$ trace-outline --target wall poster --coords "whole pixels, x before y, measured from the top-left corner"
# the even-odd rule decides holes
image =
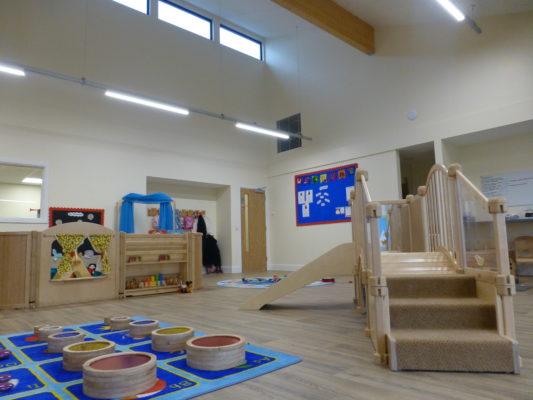
[[[355,175],[358,164],[354,164],[297,175],[295,177],[295,190],[296,222],[297,226],[343,222],[347,222],[351,221],[351,208],[349,204],[350,192],[355,188]]]

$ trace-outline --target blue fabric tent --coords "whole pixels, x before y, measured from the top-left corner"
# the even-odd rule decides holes
[[[159,227],[160,230],[168,230],[172,231],[174,228],[173,221],[173,212],[171,204],[172,198],[166,194],[162,193],[156,193],[148,195],[143,195],[135,193],[130,193],[122,198],[123,201],[120,212],[120,224],[119,231],[127,233],[134,233],[134,222],[133,211],[134,203],[151,204],[160,204]]]

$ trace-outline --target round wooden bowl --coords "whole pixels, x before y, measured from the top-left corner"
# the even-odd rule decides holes
[[[183,350],[186,348],[186,342],[194,336],[194,329],[190,327],[168,327],[166,328],[157,329],[151,332],[152,344],[152,350],[160,352],[173,352]]]
[[[47,324],[40,324],[35,326],[34,325],[33,331],[34,329],[34,336],[38,336],[39,334],[39,329],[49,326],[51,325]]]
[[[143,392],[153,387],[157,383],[156,364],[157,357],[151,353],[139,352],[126,352],[124,353],[100,356],[86,361],[83,366],[83,392],[86,396],[99,399],[106,399],[130,397]]]
[[[74,331],[62,332],[49,335],[47,339],[48,345],[47,353],[61,353],[64,347],[71,344],[75,343],[82,342],[86,335],[80,332]]]
[[[129,336],[136,338],[142,338],[149,337],[153,330],[159,329],[159,321],[155,320],[139,320],[137,321],[131,321],[129,324]]]
[[[38,329],[38,337],[40,341],[46,341],[49,336],[53,334],[63,332],[63,327],[61,326],[52,326],[48,325],[42,327]]]
[[[126,316],[117,316],[113,317],[110,317],[110,322],[111,330],[124,330],[129,328],[129,323],[131,322],[131,318]]]
[[[63,369],[67,371],[82,371],[82,365],[88,360],[100,356],[115,353],[115,343],[110,341],[92,341],[90,342],[81,342],[68,345],[63,348]]]
[[[186,344],[187,357],[186,362],[189,367],[201,370],[216,371],[232,368],[241,365],[245,363],[245,349],[244,351],[245,340],[243,337],[236,335],[216,334],[218,335],[211,335],[189,339]]]

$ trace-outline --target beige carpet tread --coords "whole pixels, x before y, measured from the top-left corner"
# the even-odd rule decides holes
[[[513,342],[499,335],[495,330],[463,330],[457,329],[423,330],[394,329],[391,334],[391,346],[396,348],[397,369],[402,370],[466,371],[479,372],[505,372],[510,373],[514,372]]]
[[[390,308],[391,328],[404,329],[494,329],[497,327],[495,306],[492,304],[477,298],[432,298],[424,299],[403,298],[399,299],[390,299]]]
[[[392,277],[387,277],[387,284],[390,298],[403,298],[407,297],[418,298],[429,298],[456,297],[463,298],[476,296],[476,282],[474,277],[456,274],[450,275],[441,275],[398,276]]]

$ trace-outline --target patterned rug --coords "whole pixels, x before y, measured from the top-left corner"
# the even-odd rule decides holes
[[[186,365],[186,351],[171,353],[155,352],[151,350],[151,338],[135,339],[128,336],[128,331],[112,331],[102,323],[89,323],[65,327],[66,331],[75,330],[86,334],[85,341],[104,339],[115,342],[117,352],[138,351],[149,352],[157,355],[157,372],[158,382],[154,387],[143,393],[128,399],[156,399],[166,400],[187,399],[198,396],[245,381],[301,361],[298,357],[246,344],[246,363],[237,367],[222,371],[206,371],[194,369]],[[62,369],[62,353],[46,353],[47,343],[38,341],[31,331],[23,333],[0,336],[0,349],[10,350],[12,354],[6,359],[0,361],[0,375],[11,375],[10,382],[16,386],[8,391],[0,392],[0,400],[62,400],[67,399],[90,400],[82,391],[82,372],[69,372]],[[147,319],[142,317],[133,317],[134,321]],[[160,327],[170,327],[170,324],[160,323]],[[195,332],[195,336],[203,336],[203,333]]]
[[[273,279],[273,277],[256,277],[252,278],[244,278],[240,280],[225,280],[217,282],[218,286],[234,288],[259,289],[265,289],[278,282]],[[304,287],[313,287],[317,286],[330,285],[335,282],[314,281]]]

